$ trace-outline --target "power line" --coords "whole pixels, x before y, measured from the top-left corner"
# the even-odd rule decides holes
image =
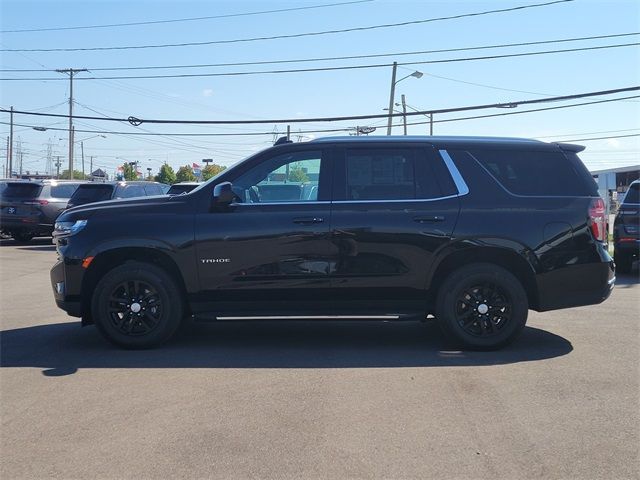
[[[510,12],[571,2],[575,0],[554,0],[549,2],[524,5],[515,7],[460,14],[456,15],[395,23],[383,24],[322,31],[270,36],[197,42],[189,42],[169,44],[136,45],[124,46],[92,47],[58,48],[24,49],[4,49],[0,51],[15,52],[59,52],[82,51],[99,51],[179,47],[212,45],[240,43],[281,39],[286,39],[364,31],[407,26],[433,22],[488,15],[493,14]]]
[[[80,116],[74,116],[78,119],[124,122],[128,122],[135,126],[145,123],[150,124],[187,124],[218,125],[231,124],[235,125],[250,124],[284,124],[318,122],[327,122],[361,120],[395,117],[437,114],[493,108],[510,108],[523,105],[570,100],[589,97],[607,95],[640,90],[640,85],[622,88],[597,91],[568,95],[490,104],[477,105],[442,109],[427,110],[395,114],[388,114],[358,115],[327,117],[256,120],[185,120],[163,119],[142,119],[131,116],[127,118]],[[68,118],[68,115],[16,110],[12,110],[16,114],[50,117]],[[0,108],[0,111],[8,112],[7,108]]]
[[[581,138],[577,139],[563,140],[563,142],[589,141],[599,140],[610,139],[622,138],[631,137],[636,137],[640,136],[640,134],[630,134],[626,135],[622,135],[605,137],[599,137]]]
[[[372,58],[405,56],[440,53],[445,53],[526,46],[549,44],[624,37],[640,35],[640,32],[624,33],[570,38],[501,44],[428,50],[403,52],[357,55],[312,58],[277,60],[204,64],[176,65],[160,65],[125,67],[109,67],[87,68],[94,72],[101,71],[112,71],[172,69],[204,68],[217,67],[244,66],[298,63],[362,59]],[[54,71],[51,69],[0,69],[0,72],[29,73]]]
[[[25,29],[5,30],[0,31],[0,33],[17,33],[74,30],[101,28],[124,27],[133,26],[163,24],[172,23],[197,21],[259,15],[323,8],[373,2],[375,0],[357,0],[345,2],[298,7],[250,12],[209,16],[172,19],[149,21],[109,24],[87,25],[81,26],[59,27]]]
[[[458,121],[480,119],[484,118],[497,117],[530,113],[567,108],[567,107],[571,107],[591,105],[620,101],[631,99],[640,98],[640,95],[636,95],[632,96],[629,96],[612,99],[603,100],[579,103],[563,106],[547,107],[522,111],[507,112],[494,114],[481,115],[465,117],[458,117],[447,119],[434,120],[434,123],[444,123]],[[415,122],[407,123],[407,125],[423,125],[431,122],[429,121],[423,121],[421,122]]]
[[[159,133],[125,132],[102,130],[93,129],[95,130],[75,130],[79,133],[116,134],[135,136],[186,136],[201,137],[205,136],[209,137],[228,136],[256,136],[273,135],[275,131],[255,132],[245,132],[241,133],[237,132],[223,133]],[[565,105],[520,111],[467,117],[458,117],[450,119],[437,120],[433,123],[442,123],[446,122],[470,120],[476,119],[533,113],[542,111],[568,108],[620,101],[629,99],[640,98],[640,95],[630,96],[589,102],[585,102]],[[303,130],[301,130],[295,133],[307,134],[308,133],[339,133],[353,131],[355,128],[345,128]],[[422,125],[430,122],[415,122],[409,123],[406,125]],[[65,129],[57,128],[48,128],[48,130],[58,131],[66,131]],[[17,126],[33,128],[33,126],[22,124],[13,124]],[[9,122],[0,122],[0,124],[9,125]],[[401,126],[400,124],[395,124],[394,127]]]
[[[296,69],[249,71],[213,73],[183,74],[151,75],[127,76],[87,77],[79,77],[78,80],[108,80],[178,78],[210,77],[241,76],[273,74],[279,74],[355,70],[382,68],[388,68],[393,64],[375,64],[312,68]],[[497,55],[434,60],[397,63],[398,66],[435,64],[510,58],[585,51],[627,47],[640,45],[640,42],[623,44],[565,49]],[[59,81],[64,79],[56,77],[27,78],[0,78],[0,81]]]

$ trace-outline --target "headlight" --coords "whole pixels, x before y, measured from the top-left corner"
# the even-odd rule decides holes
[[[55,229],[54,234],[61,236],[67,236],[74,235],[81,231],[87,224],[87,220],[78,220],[74,222],[55,222]]]

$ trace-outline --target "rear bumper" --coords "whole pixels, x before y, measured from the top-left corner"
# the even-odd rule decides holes
[[[571,265],[538,275],[536,280],[538,286],[539,300],[538,311],[544,311],[597,304],[601,303],[609,297],[614,287],[616,281],[614,262],[610,261],[577,265]]]
[[[4,231],[18,231],[36,233],[51,233],[53,230],[53,225],[44,223],[41,223],[40,217],[27,216],[29,217],[18,217],[4,216],[4,215],[0,217],[0,229]]]
[[[640,237],[632,241],[620,241],[618,240],[614,242],[614,248],[616,253],[622,253],[625,255],[640,256]]]

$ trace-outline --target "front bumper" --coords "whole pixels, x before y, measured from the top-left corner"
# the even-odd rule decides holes
[[[54,298],[58,307],[63,310],[69,315],[75,317],[82,317],[82,308],[80,296],[78,295],[69,294],[69,290],[73,291],[67,280],[65,265],[64,261],[60,260],[52,267],[50,274],[51,283],[53,290]]]

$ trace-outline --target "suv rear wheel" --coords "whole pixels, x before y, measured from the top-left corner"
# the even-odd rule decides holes
[[[488,350],[500,348],[512,342],[524,328],[528,313],[528,301],[526,293],[518,279],[508,271],[494,264],[478,263],[465,266],[450,273],[439,289],[436,306],[436,318],[445,335],[462,346],[473,349]]]
[[[614,252],[614,262],[616,266],[616,270],[620,273],[630,273],[632,269],[633,259],[632,255],[625,254],[620,252]]]
[[[183,300],[178,287],[170,276],[162,269],[150,264],[139,262],[129,262],[108,271],[95,287],[91,305],[94,322],[101,333],[111,342],[123,348],[134,349],[151,348],[164,342],[172,336],[180,325],[183,315]]]
[[[27,243],[31,241],[34,237],[34,234],[30,232],[22,231],[12,232],[12,236],[15,241],[19,243]]]

